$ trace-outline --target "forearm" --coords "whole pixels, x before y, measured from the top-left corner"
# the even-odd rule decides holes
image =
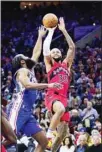
[[[65,37],[68,44],[69,48],[67,52],[67,56],[66,59],[69,64],[69,67],[70,69],[73,62],[73,60],[75,56],[75,45],[72,39],[68,33],[67,32],[65,28],[63,31],[62,31]]]
[[[54,31],[55,30],[51,31],[53,30],[49,30],[49,32],[45,40],[44,39],[43,50],[43,55],[45,56],[49,56],[50,54],[50,47],[52,39],[52,38]]]
[[[50,85],[46,83],[34,83],[30,81],[28,75],[28,71],[24,69],[21,71],[19,71],[18,75],[19,73],[18,79],[20,83],[21,81],[21,84],[25,87],[23,88],[30,89],[43,89],[48,87]]]
[[[25,84],[25,88],[30,89],[44,89],[48,87],[48,84],[46,83],[32,83],[30,82]]]
[[[32,59],[35,61],[38,61],[39,56],[41,55],[42,43],[42,37],[40,36],[38,36],[38,38],[34,48],[33,49]]]
[[[69,46],[69,48],[75,48],[75,45],[72,39],[66,30],[65,28],[64,30],[62,30],[63,35],[64,35]]]

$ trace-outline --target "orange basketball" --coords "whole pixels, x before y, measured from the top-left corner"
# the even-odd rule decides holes
[[[49,13],[44,16],[42,21],[44,26],[47,28],[52,28],[56,26],[57,26],[58,22],[58,19],[56,15],[52,13]]]

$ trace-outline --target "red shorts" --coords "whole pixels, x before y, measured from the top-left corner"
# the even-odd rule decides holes
[[[68,102],[67,98],[53,93],[54,94],[47,94],[45,97],[45,105],[49,111],[54,111],[52,109],[53,103],[57,100],[61,102],[64,106],[66,108],[68,106]],[[61,121],[64,121],[69,122],[70,120],[70,116],[69,112],[65,112],[63,116],[61,117]]]

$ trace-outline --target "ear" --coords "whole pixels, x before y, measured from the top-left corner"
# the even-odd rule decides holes
[[[25,61],[23,60],[22,61],[21,59],[20,64],[22,67],[25,63]]]
[[[20,60],[20,65],[22,65],[22,60]]]

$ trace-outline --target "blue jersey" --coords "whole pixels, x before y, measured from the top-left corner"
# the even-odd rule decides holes
[[[28,89],[24,88],[24,86],[20,83],[22,82],[20,82],[16,80],[15,79],[16,91],[16,96],[15,97],[17,101],[17,98],[20,98],[21,99],[21,103],[23,106],[24,108],[24,106],[28,109],[30,110],[30,108],[31,110],[34,103],[35,103],[37,94],[37,90],[35,89]],[[28,74],[28,75],[30,82],[37,83],[37,80],[36,80],[34,72],[29,71]],[[14,101],[15,103],[15,99],[12,98],[13,101],[14,99],[13,103]],[[17,71],[15,75],[16,75],[18,71]]]
[[[33,105],[36,100],[37,90],[35,89],[27,89],[22,85],[20,81],[16,80],[18,79],[15,79],[16,89],[16,94],[12,97],[12,101],[9,106],[8,111],[9,121],[14,131],[15,129],[17,133],[21,131],[22,129],[23,133],[24,133],[28,134],[26,132],[28,131],[28,127],[27,125],[31,124],[31,127],[33,128],[31,123],[36,124],[36,121],[32,114],[32,109]],[[28,75],[30,82],[37,83],[37,81],[35,77],[34,73],[33,73],[30,71],[28,71]],[[35,132],[34,131],[35,130],[32,129],[32,133],[30,129],[30,134]],[[16,76],[19,70],[18,70],[15,75],[15,78],[17,77]],[[23,131],[26,130],[25,132]]]

